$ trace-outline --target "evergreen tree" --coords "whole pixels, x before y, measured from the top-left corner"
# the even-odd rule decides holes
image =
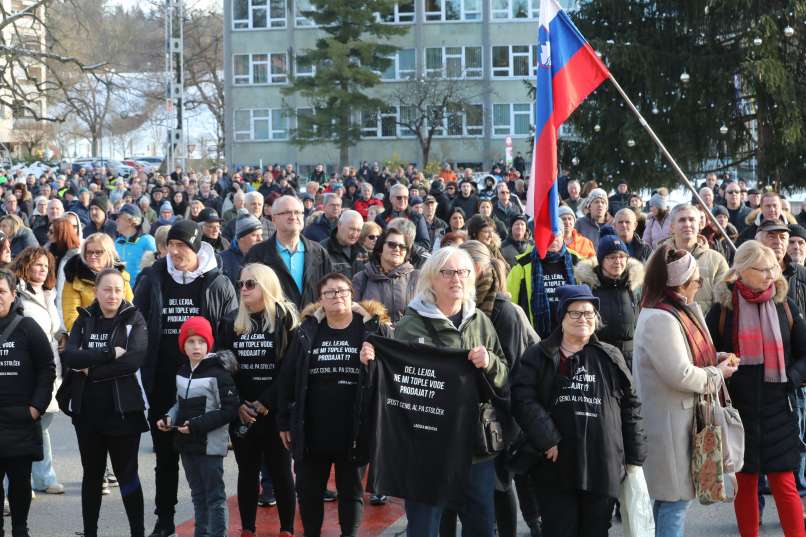
[[[573,19],[595,50],[600,52],[611,71],[685,171],[691,174],[735,170],[738,165],[756,160],[758,182],[782,181],[783,186],[806,185],[806,0],[583,0]],[[576,162],[575,171],[612,185],[617,177],[627,178],[633,186],[675,185],[677,178],[611,84],[606,81],[570,119],[586,143],[563,146],[561,156],[564,167]]]
[[[313,21],[324,35],[318,39],[314,48],[297,57],[297,64],[315,66],[314,75],[309,77],[294,77],[290,86],[282,91],[286,94],[298,93],[313,106],[313,114],[298,118],[298,126],[292,134],[292,141],[301,146],[320,143],[335,143],[339,148],[340,166],[349,164],[349,148],[360,139],[360,126],[350,121],[354,112],[364,110],[377,110],[385,106],[383,101],[368,94],[369,90],[380,82],[380,75],[390,64],[389,56],[395,53],[398,48],[386,42],[390,37],[406,33],[409,27],[385,24],[380,21],[393,12],[395,0],[310,0],[311,10],[303,11],[302,15]]]

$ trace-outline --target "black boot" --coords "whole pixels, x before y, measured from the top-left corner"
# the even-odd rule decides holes
[[[23,527],[21,528],[12,528],[12,537],[30,537],[30,535],[29,531],[27,527]]]
[[[158,519],[153,531],[148,537],[175,537],[176,533],[174,523],[171,521],[165,521],[164,523]]]

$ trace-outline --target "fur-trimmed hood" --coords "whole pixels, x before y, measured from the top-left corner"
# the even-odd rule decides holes
[[[587,284],[593,291],[601,286],[601,280],[595,269],[598,265],[598,259],[594,257],[580,262],[574,268],[574,274],[579,284]],[[635,292],[642,286],[644,278],[645,271],[642,263],[635,258],[629,257],[627,263],[626,269],[630,289]]]
[[[371,300],[367,300],[352,303],[352,312],[361,316],[365,324],[376,316],[380,325],[391,325],[391,319],[384,305],[377,301]],[[320,323],[325,317],[325,313],[323,308],[319,302],[312,303],[305,307],[301,313],[301,321],[311,318],[315,318]]]
[[[760,225],[762,220],[762,214],[760,208],[756,208],[751,210],[748,214],[745,219],[745,223],[748,225]],[[797,220],[795,216],[788,212],[782,210],[781,215],[786,225],[797,224]]]
[[[714,302],[721,305],[729,310],[733,309],[732,294],[732,290],[733,282],[728,283],[723,281],[718,283],[714,288]],[[773,299],[776,304],[782,303],[786,300],[789,287],[785,277],[780,277],[774,282],[776,289]]]
[[[90,282],[94,284],[97,273],[88,267],[80,254],[78,254],[68,259],[65,263],[64,268],[65,280],[71,282],[76,278]],[[119,261],[114,263],[113,267],[122,273],[125,273],[125,264]],[[124,276],[124,279],[128,281],[128,277]]]

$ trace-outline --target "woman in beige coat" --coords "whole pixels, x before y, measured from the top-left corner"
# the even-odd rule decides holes
[[[701,311],[693,299],[702,283],[697,262],[688,251],[674,249],[667,245],[660,248],[649,260],[643,290],[643,308],[638,319],[634,343],[633,372],[636,389],[641,400],[648,445],[652,446],[643,467],[650,495],[654,502],[656,537],[683,537],[686,511],[695,495],[690,475],[691,455],[691,434],[696,396],[705,392],[709,375],[731,376],[737,367],[733,360],[716,353]]]

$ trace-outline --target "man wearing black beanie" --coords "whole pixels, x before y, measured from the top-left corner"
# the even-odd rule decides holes
[[[230,281],[218,268],[215,253],[211,245],[202,241],[202,233],[197,224],[187,218],[172,224],[167,237],[168,255],[143,271],[135,289],[134,303],[146,319],[148,330],[148,352],[142,378],[150,402],[149,419],[156,458],[156,495],[155,499],[157,523],[150,537],[169,537],[175,533],[174,519],[178,485],[179,457],[174,449],[172,433],[159,431],[155,424],[176,401],[175,375],[184,358],[179,352],[178,337],[181,324],[190,316],[203,316],[209,320],[217,340],[222,319],[237,308],[236,293]]]
[[[104,195],[98,194],[89,202],[89,213],[90,221],[83,231],[86,237],[94,233],[105,233],[113,239],[117,238],[117,230],[115,222],[108,218],[109,204],[108,198]]]

